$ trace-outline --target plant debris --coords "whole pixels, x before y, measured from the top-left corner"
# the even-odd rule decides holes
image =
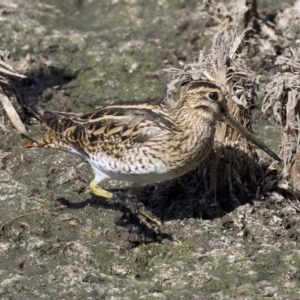
[[[13,87],[9,80],[9,76],[12,76],[21,78],[25,78],[25,76],[15,71],[9,64],[5,63],[9,56],[9,51],[0,51],[0,101],[3,107],[12,123],[19,133],[30,139],[32,139],[20,117],[15,108],[13,104],[17,105],[17,97]],[[1,126],[4,127],[4,125]]]
[[[275,64],[280,67],[280,71],[273,78],[266,88],[266,93],[263,100],[262,111],[265,113],[272,106],[274,114],[281,123],[282,127],[281,148],[281,156],[283,157],[285,164],[282,175],[290,180],[291,187],[296,192],[300,193],[300,131],[300,84],[300,48],[295,49],[291,48],[286,51],[285,54],[277,57]]]

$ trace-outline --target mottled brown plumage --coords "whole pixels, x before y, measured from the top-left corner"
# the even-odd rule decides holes
[[[179,101],[174,107],[165,102],[130,102],[108,106],[89,113],[78,114],[55,112],[46,112],[40,116],[40,121],[48,127],[48,132],[39,140],[26,143],[25,148],[46,146],[63,150],[82,156],[89,162],[95,174],[95,178],[89,186],[96,195],[110,198],[114,195],[101,189],[98,184],[103,181],[111,179],[125,180],[134,182],[136,186],[149,182],[162,181],[178,177],[190,171],[199,165],[211,151],[214,139],[214,122],[223,120],[275,158],[279,159],[277,155],[259,141],[248,131],[232,119],[227,113],[225,95],[217,86],[209,82],[197,81],[192,81],[182,87]]]

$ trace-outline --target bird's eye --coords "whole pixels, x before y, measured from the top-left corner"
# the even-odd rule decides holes
[[[210,92],[209,94],[209,98],[212,100],[218,100],[219,96],[220,95],[216,92]]]

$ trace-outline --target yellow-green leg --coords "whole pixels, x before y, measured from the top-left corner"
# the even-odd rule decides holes
[[[98,183],[94,180],[90,183],[90,188],[95,195],[103,197],[109,199],[113,197],[113,193],[111,193],[101,188]]]

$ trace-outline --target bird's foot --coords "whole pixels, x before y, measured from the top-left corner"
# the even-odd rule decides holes
[[[162,228],[162,224],[151,212],[147,211],[143,203],[139,202],[135,196],[129,195],[125,193],[119,192],[115,193],[113,197],[109,199],[109,202],[119,206],[123,207],[138,218],[143,224],[150,228],[153,227],[150,223],[151,223],[155,224],[158,228]]]
[[[151,212],[147,212],[143,203],[139,202],[135,196],[124,193],[118,192],[113,194],[101,188],[96,181],[93,180],[90,184],[91,191],[96,195],[102,197],[107,198],[108,202],[114,205],[120,206],[128,211],[134,215],[138,217],[139,220],[149,228],[153,227],[149,222],[154,223],[157,227],[162,228],[162,224]]]
[[[107,199],[109,199],[113,197],[113,193],[111,193],[101,188],[96,181],[93,180],[90,184],[90,188],[93,193],[98,196],[103,197]]]

